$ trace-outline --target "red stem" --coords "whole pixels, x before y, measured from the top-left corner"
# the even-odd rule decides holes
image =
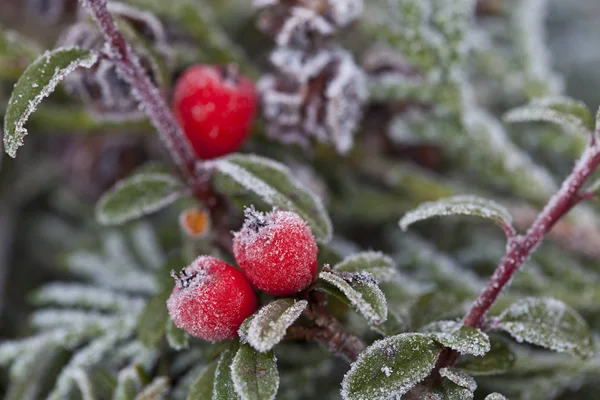
[[[586,196],[580,196],[580,191],[587,180],[593,173],[600,162],[600,146],[588,146],[569,177],[564,182],[560,190],[549,202],[533,223],[525,235],[509,240],[506,253],[490,280],[470,309],[464,320],[464,324],[476,328],[480,327],[484,317],[521,266],[525,263],[536,248],[555,224],[568,212]]]
[[[577,204],[589,197],[589,193],[581,190],[584,184],[594,172],[600,163],[600,147],[593,137],[584,153],[575,166],[571,174],[564,182],[558,193],[552,198],[528,230],[523,236],[509,237],[506,253],[499,265],[487,284],[471,307],[464,319],[464,325],[476,328],[481,328],[485,316],[503,291],[508,286],[515,274],[526,262],[533,252],[556,223]],[[459,353],[446,348],[439,357],[435,370],[455,364],[459,357]]]
[[[132,87],[134,95],[138,98],[150,120],[158,131],[162,140],[169,151],[174,161],[185,176],[192,180],[194,176],[195,155],[184,134],[167,106],[158,89],[153,83],[143,68],[138,57],[123,37],[107,9],[107,0],[81,0],[97,23],[108,45],[107,56],[116,66],[122,78]]]

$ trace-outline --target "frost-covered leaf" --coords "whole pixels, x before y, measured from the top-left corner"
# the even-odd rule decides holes
[[[169,382],[168,378],[164,377],[157,377],[148,385],[136,396],[135,400],[160,400],[165,399],[166,394],[169,390]]]
[[[189,344],[189,336],[183,329],[176,327],[171,319],[168,319],[167,323],[166,332],[166,336],[167,342],[171,348],[178,351],[184,349],[188,348]]]
[[[504,118],[508,122],[514,123],[521,122],[528,122],[541,121],[553,123],[562,127],[568,134],[582,135],[586,135],[593,131],[595,123],[594,116],[585,103],[566,97],[549,97],[545,98],[536,99],[527,105],[512,110],[507,113]]]
[[[134,366],[130,366],[121,370],[117,377],[117,386],[114,392],[113,400],[130,400],[135,398],[135,396],[140,390],[142,386],[142,378],[138,370]]]
[[[167,323],[169,319],[166,303],[168,295],[169,294],[161,293],[148,300],[139,316],[137,327],[137,337],[144,345],[150,348],[156,348],[160,343],[166,331]]]
[[[195,381],[187,397],[187,400],[212,400],[213,390],[215,377],[215,373],[217,368],[217,361],[215,361],[205,367],[200,373],[198,377]]]
[[[372,325],[371,329],[379,333],[384,336],[389,336],[394,335],[408,331],[408,324],[402,316],[395,312],[388,310],[388,316],[385,322],[377,325]]]
[[[380,252],[370,251],[366,251],[349,256],[339,263],[334,266],[334,270],[346,272],[358,272],[365,271],[371,273],[379,283],[389,282],[401,279],[395,267],[395,264],[392,258]]]
[[[344,400],[385,400],[395,396],[400,396],[406,393],[415,385],[429,375],[435,364],[442,347],[432,339],[422,334],[414,333],[407,333],[386,338],[375,342],[359,355],[357,361],[353,363],[348,373],[344,376],[341,393]]]
[[[215,182],[221,192],[231,195],[236,195],[248,191],[257,195],[266,203],[277,208],[296,212],[307,222],[316,238],[319,242],[326,243],[332,238],[332,224],[325,208],[320,199],[296,179],[288,168],[282,164],[266,158],[253,155],[234,154],[211,162],[215,169]]]
[[[242,400],[270,400],[274,399],[277,393],[279,385],[279,375],[276,358],[273,352],[260,353],[248,345],[242,345],[235,356],[231,368],[231,374],[236,392]]]
[[[475,379],[463,372],[453,368],[441,368],[439,372],[442,377],[446,378],[451,381],[457,385],[468,389],[472,392],[476,390],[477,386]]]
[[[502,206],[492,201],[475,196],[467,195],[460,195],[447,198],[432,202],[427,202],[422,204],[417,208],[409,212],[400,220],[399,224],[402,230],[406,230],[413,223],[434,217],[453,215],[460,215],[475,216],[493,220],[495,222],[507,232],[511,232],[515,229],[512,226],[512,218],[508,211]]]
[[[284,298],[273,301],[261,308],[255,316],[251,319],[245,335],[247,342],[253,347],[260,352],[266,352],[272,349],[278,343],[282,340],[285,335],[287,328],[293,324],[296,319],[300,316],[307,306],[308,302],[304,300],[297,301],[289,298]]]
[[[453,294],[448,292],[430,291],[419,296],[410,307],[408,318],[412,329],[416,330],[430,323],[438,320],[454,318],[460,317],[463,312],[459,299]]]
[[[481,357],[475,357],[469,356],[460,358],[457,364],[457,367],[473,375],[493,375],[505,373],[511,369],[515,363],[516,356],[504,341],[496,340],[492,340],[490,351]]]
[[[119,293],[103,288],[99,288],[92,285],[87,285],[72,283],[50,283],[37,290],[31,297],[32,303],[38,306],[55,306],[85,308],[107,311],[127,310],[132,304],[138,301],[130,296]]]
[[[109,191],[103,195],[96,207],[96,218],[99,223],[106,225],[117,225],[157,211],[172,203],[182,195],[183,184],[171,174],[161,173],[134,173],[133,175],[119,182]]]
[[[348,278],[340,276],[341,272],[336,273],[332,272],[323,271],[319,274],[320,288],[350,304],[365,317],[370,324],[378,324],[384,322],[387,318],[388,311],[386,298],[384,294],[378,286],[374,277],[367,272],[355,273],[348,273]]]
[[[477,385],[474,379],[464,372],[451,368],[441,368],[439,372],[441,377],[445,378],[442,384],[446,399],[444,400],[469,400],[473,399]]]
[[[478,356],[482,356],[490,350],[490,344],[489,337],[484,333],[479,330],[465,326],[462,323],[454,321],[438,321],[423,327],[420,331],[425,333],[438,342],[443,345],[457,351],[461,354],[468,354]]]
[[[499,393],[491,393],[490,395],[486,396],[484,400],[508,400],[506,397]]]
[[[548,348],[560,352],[565,352],[578,355],[582,357],[587,357],[593,354],[593,338],[591,330],[583,318],[573,309],[561,301],[550,298],[538,298],[528,297],[514,303],[500,314],[497,328],[507,332],[519,342],[525,342]]]
[[[212,394],[213,392],[212,400],[230,400],[238,398],[234,387],[234,383],[232,379],[232,363],[237,351],[238,346],[235,343],[233,346],[224,350],[221,355],[217,364],[214,376],[213,389]]]
[[[25,125],[29,117],[44,98],[50,95],[65,76],[80,67],[89,68],[95,64],[97,60],[96,54],[84,49],[74,47],[72,48],[61,48],[46,52],[26,69],[15,85],[5,113],[4,124],[4,142],[6,153],[15,158],[18,147],[22,145],[24,137],[27,133]]]

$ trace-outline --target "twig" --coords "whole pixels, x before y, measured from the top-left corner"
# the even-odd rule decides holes
[[[299,325],[294,325],[288,328],[286,336],[286,340],[298,340],[315,341],[327,347],[330,352],[340,357],[349,362],[355,362],[358,356],[366,347],[360,338],[345,331],[340,323],[331,317],[328,317],[327,323],[323,326],[311,325],[307,326]]]
[[[358,356],[366,347],[365,343],[358,337],[346,331],[343,325],[333,317],[328,314],[327,305],[327,296],[325,293],[313,290],[307,290],[301,294],[309,301],[309,307],[305,310],[304,315],[313,322],[311,325],[294,325],[287,329],[286,339],[291,340],[298,340],[315,341],[327,347],[331,353],[340,357],[349,362],[355,362]]]
[[[593,174],[600,163],[600,146],[594,141],[590,140],[590,143],[574,168],[573,172],[564,182],[558,193],[551,199],[525,234],[509,240],[506,253],[488,283],[470,309],[464,319],[464,325],[476,328],[481,327],[486,315],[499,296],[508,285],[519,268],[524,265],[533,252],[556,223],[575,206],[588,196],[582,194],[582,188],[589,177]],[[451,365],[458,359],[458,354],[447,349],[440,357],[437,368]]]
[[[107,9],[107,0],[81,0],[83,5],[87,7],[91,15],[98,25],[107,43],[106,55],[115,65],[122,78],[132,87],[134,94],[139,100],[150,120],[158,131],[161,138],[181,172],[191,180],[194,180],[194,172],[195,154],[186,138],[162,97],[159,90],[152,82],[141,65],[139,58],[125,40]]]

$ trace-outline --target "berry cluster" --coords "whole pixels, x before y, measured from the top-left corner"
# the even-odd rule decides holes
[[[265,214],[248,207],[245,212],[246,219],[242,229],[234,234],[233,253],[241,271],[219,259],[208,256],[201,256],[178,274],[172,273],[176,281],[175,287],[167,303],[169,313],[175,325],[192,335],[210,341],[226,340],[235,337],[240,326],[245,319],[256,311],[258,304],[252,285],[265,293],[278,296],[291,295],[309,287],[316,277],[318,270],[317,256],[318,249],[314,236],[304,220],[294,212],[276,210]]]

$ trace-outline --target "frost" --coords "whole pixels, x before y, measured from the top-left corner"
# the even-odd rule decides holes
[[[217,160],[212,163],[219,174],[217,178],[223,192],[227,193],[232,192],[239,193],[239,186],[260,196],[263,201],[270,205],[281,209],[295,212],[308,223],[318,242],[325,243],[331,239],[332,233],[332,225],[323,203],[318,197],[294,178],[288,168],[281,164],[265,158],[253,155],[235,155]]]
[[[487,396],[486,396],[485,400],[508,400],[506,397],[499,393],[493,393]]]
[[[257,352],[251,347],[247,345],[242,345],[235,356],[231,365],[231,376],[236,393],[244,400],[274,400],[279,387],[279,375],[277,367],[277,360],[273,352],[261,353]]]
[[[124,400],[128,399],[131,393],[137,393],[141,389],[142,385],[142,378],[134,367],[128,367],[123,369],[118,373],[117,380],[117,385],[114,392],[113,400]]]
[[[463,195],[446,198],[435,202],[427,202],[422,204],[416,209],[407,213],[400,221],[399,224],[402,230],[406,230],[413,223],[434,217],[453,215],[460,215],[475,216],[493,220],[507,232],[512,232],[511,237],[514,233],[514,229],[512,226],[512,217],[506,209],[493,201],[470,195]]]
[[[117,318],[111,316],[107,316],[100,313],[94,312],[74,310],[50,309],[47,308],[34,312],[31,317],[31,323],[33,327],[42,330],[46,330],[60,328],[63,326],[77,326],[86,329],[100,325],[109,325],[117,323]]]
[[[381,370],[385,375],[386,377],[390,377],[393,371],[393,369],[387,366],[385,366],[381,368]]]
[[[330,284],[341,292],[343,297],[365,317],[370,324],[379,324],[386,321],[388,313],[387,302],[384,294],[378,286],[374,277],[367,272],[356,274],[352,274],[351,280],[348,281],[344,278],[331,272],[322,271],[319,275],[320,279]]]
[[[439,371],[441,376],[448,379],[454,383],[459,386],[467,389],[472,392],[476,391],[477,386],[476,382],[472,377],[465,373],[453,368],[443,368]]]
[[[62,48],[46,52],[26,69],[15,85],[5,114],[4,133],[5,150],[11,157],[15,157],[18,148],[23,144],[23,140],[27,133],[25,125],[29,117],[45,97],[49,96],[66,75],[81,67],[90,68],[97,62],[97,55],[76,47]]]
[[[535,85],[542,86],[541,93],[546,95],[559,93],[563,90],[564,84],[563,79],[551,70],[551,55],[547,45],[546,30],[546,24],[548,0],[523,0],[516,3],[515,7],[511,12],[513,20],[514,30],[517,36],[517,41],[527,77]],[[533,91],[536,95],[540,95],[540,89]]]
[[[587,136],[594,128],[595,118],[586,105],[582,102],[566,97],[555,96],[533,100],[530,104],[509,111],[504,117],[505,121],[513,123],[518,122],[528,122],[543,121],[553,123],[562,127],[567,134]]]
[[[406,393],[419,382],[429,375],[437,360],[441,347],[428,337],[420,334],[412,333],[393,336],[375,342],[359,355],[357,360],[343,378],[341,395],[344,400],[386,400],[394,396],[398,397]]]
[[[463,357],[458,361],[457,366],[459,369],[472,375],[495,375],[505,373],[511,369],[515,363],[516,359],[516,355],[511,350],[509,346],[503,341],[497,340],[491,342],[491,346],[490,351],[483,356],[475,357]]]
[[[143,300],[142,299],[116,293],[112,291],[90,285],[86,285],[71,283],[51,283],[43,287],[35,292],[33,298],[34,303],[40,306],[55,305],[65,307],[71,307],[92,308],[105,311],[123,311],[138,308]]]
[[[136,400],[160,400],[165,399],[165,396],[169,390],[169,379],[166,377],[159,377],[154,378],[152,382],[148,385],[137,395]]]
[[[233,359],[236,354],[237,347],[235,345],[222,352],[217,364],[214,376],[212,394],[213,392],[212,400],[230,400],[239,398],[236,393],[232,379],[232,365]]]
[[[560,352],[565,352],[575,354],[585,358],[593,353],[593,338],[590,328],[584,320],[576,311],[560,301],[549,298],[534,298],[530,297],[519,300],[501,313],[497,328],[507,332],[519,342],[525,342],[548,348]]]
[[[69,392],[72,388],[76,378],[82,369],[98,363],[112,350],[115,345],[121,338],[117,332],[109,335],[96,339],[82,349],[77,351],[70,361],[57,378],[56,385],[53,390],[48,396],[48,400],[62,400],[68,397]]]
[[[335,265],[333,269],[337,271],[348,272],[358,272],[365,271],[370,273],[374,276],[378,283],[396,282],[402,280],[400,273],[396,270],[394,261],[388,256],[380,252],[372,251],[366,251],[349,256],[339,263]]]
[[[478,356],[484,356],[490,349],[490,344],[489,337],[484,333],[479,330],[465,326],[462,323],[453,321],[438,321],[421,328],[421,332],[428,334],[432,338],[445,346],[457,351],[462,354],[468,354]]]
[[[289,47],[306,48],[310,46],[311,40],[311,35],[326,36],[331,36],[334,32],[334,27],[325,19],[310,9],[299,7],[292,7],[290,13],[283,26],[276,37],[277,45],[283,47]]]
[[[137,253],[142,260],[144,266],[150,269],[157,270],[165,264],[166,260],[164,255],[160,248],[155,232],[149,224],[144,222],[140,222],[134,226],[131,236],[132,236],[133,245]]]
[[[110,288],[140,292],[147,293],[153,293],[157,288],[154,277],[130,266],[121,264],[115,265],[106,260],[94,253],[81,250],[70,254],[66,260],[68,269],[72,272],[82,276],[90,277],[106,288]]]
[[[266,352],[272,349],[278,343],[282,340],[285,335],[287,328],[292,325],[305,309],[308,305],[308,301],[302,300],[296,301],[292,299],[278,299],[261,308],[257,314],[250,321],[246,334],[246,339],[250,345],[260,352]]]

